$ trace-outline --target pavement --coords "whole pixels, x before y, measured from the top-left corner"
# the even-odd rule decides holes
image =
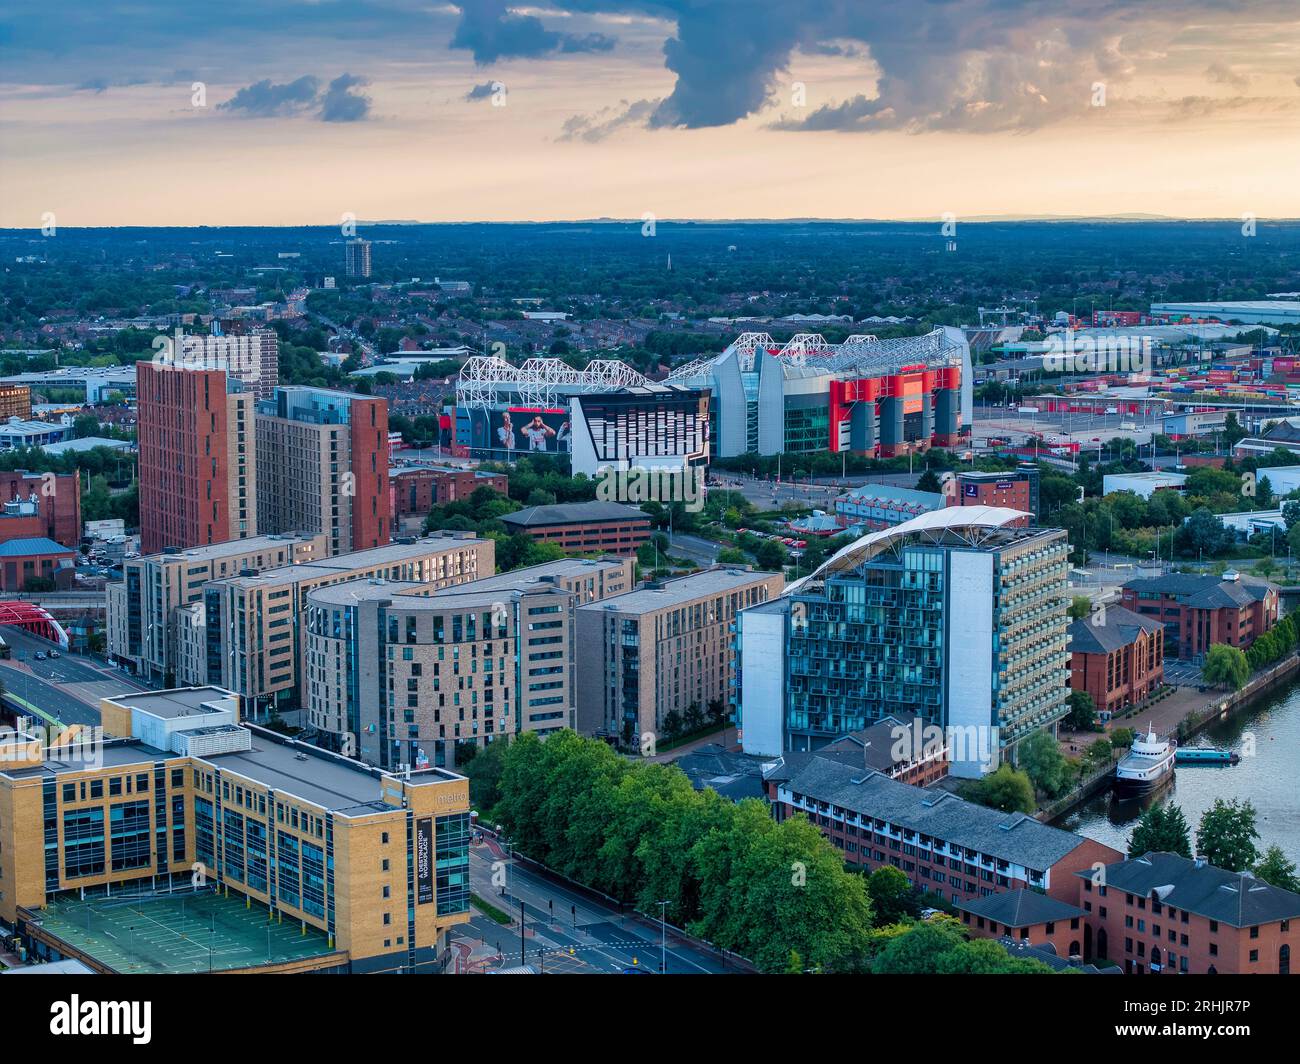
[[[683,940],[668,927],[661,940],[660,927],[633,915],[621,915],[616,909],[557,883],[508,859],[501,845],[485,835],[471,845],[470,874],[472,892],[512,918],[505,926],[473,909],[474,918],[451,933],[457,972],[477,974],[524,964],[543,974],[607,974],[634,971],[658,972],[662,956],[668,974],[720,974],[738,971],[738,967]],[[521,902],[523,916],[522,959],[520,925]]]

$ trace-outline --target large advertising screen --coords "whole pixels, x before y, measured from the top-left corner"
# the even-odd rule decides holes
[[[572,451],[572,429],[567,408],[512,406],[507,408],[470,410],[470,446],[474,457],[507,460],[532,453],[567,454]]]

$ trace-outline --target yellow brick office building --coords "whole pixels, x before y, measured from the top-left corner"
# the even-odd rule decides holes
[[[437,768],[395,775],[238,722],[238,697],[217,687],[134,693],[101,703],[105,739],[82,746],[50,746],[15,738],[0,746],[0,923],[20,933],[41,956],[75,956],[101,971],[141,970],[99,954],[59,921],[65,905],[132,895],[140,906],[186,893],[195,898],[240,899],[273,927],[297,927],[322,947],[291,962],[272,963],[269,930],[265,958],[229,950],[225,970],[428,972],[443,970],[450,927],[468,920],[469,797],[467,779]]]

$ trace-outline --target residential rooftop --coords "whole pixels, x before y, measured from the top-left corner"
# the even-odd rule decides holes
[[[1153,618],[1142,616],[1121,606],[1108,604],[1088,617],[1074,620],[1069,627],[1070,650],[1075,653],[1111,653],[1133,643],[1143,633],[1152,633],[1161,627],[1161,623]]]
[[[1265,599],[1269,592],[1277,590],[1277,584],[1230,570],[1222,576],[1174,573],[1128,581],[1122,587],[1133,590],[1140,597],[1146,597],[1144,593],[1173,597],[1180,603],[1194,608],[1213,609],[1245,606]]]
[[[180,549],[166,549],[138,560],[145,561],[177,562],[202,560],[208,561],[244,555],[283,546],[292,542],[309,543],[317,538],[317,534],[302,532],[289,532],[278,534],[257,536],[241,539],[228,540],[210,544]]]
[[[399,564],[436,552],[456,550],[469,544],[484,542],[467,532],[462,534],[436,534],[408,542],[393,542],[382,546],[270,569],[251,575],[234,577],[227,581],[232,586],[251,588],[292,582],[345,576],[351,572]]]
[[[1058,922],[1084,917],[1084,910],[1037,891],[1021,888],[1012,891],[998,892],[982,897],[954,903],[957,908],[1006,927],[1019,928],[1050,922]]]
[[[717,567],[663,582],[656,586],[652,584],[605,601],[584,604],[579,610],[604,610],[626,614],[645,614],[746,587],[776,574],[732,567]]]

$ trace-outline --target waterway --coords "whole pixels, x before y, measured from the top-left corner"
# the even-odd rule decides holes
[[[1261,852],[1269,845],[1278,844],[1290,860],[1300,865],[1300,679],[1287,688],[1270,696],[1227,721],[1217,721],[1194,736],[1188,745],[1231,748],[1244,754],[1240,763],[1234,766],[1177,766],[1174,783],[1158,795],[1143,802],[1117,802],[1109,795],[1099,795],[1060,821],[1058,825],[1126,852],[1128,840],[1144,808],[1154,802],[1179,804],[1191,830],[1193,847],[1200,818],[1217,797],[1249,799],[1257,811],[1257,825],[1261,838],[1255,842]],[[1254,755],[1248,752],[1253,739]]]

